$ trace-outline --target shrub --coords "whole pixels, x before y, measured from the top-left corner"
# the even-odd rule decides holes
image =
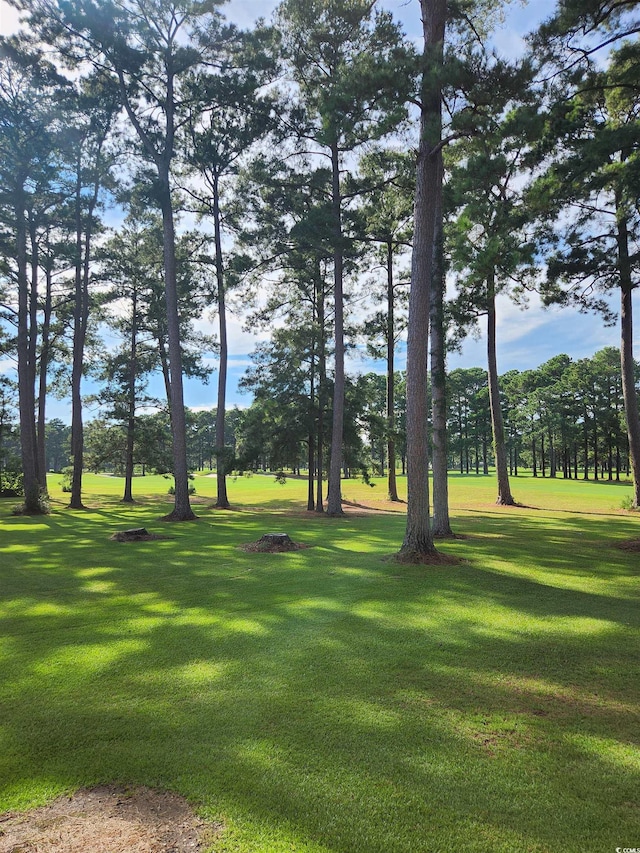
[[[69,466],[62,469],[61,489],[63,493],[71,493],[72,487],[73,467]]]
[[[196,493],[196,489],[194,484],[189,484],[188,491],[188,495],[192,495]],[[175,486],[171,485],[168,491],[169,496],[170,495],[175,495]]]
[[[23,494],[23,475],[18,466],[19,462],[6,467],[2,472],[1,480],[0,497],[18,497]]]
[[[34,498],[29,506],[26,501],[13,507],[12,511],[12,515],[16,516],[29,515],[46,515],[50,514],[51,509],[49,496],[45,491],[39,490],[38,494]]]

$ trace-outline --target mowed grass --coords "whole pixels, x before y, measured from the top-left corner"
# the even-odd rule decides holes
[[[605,851],[640,846],[640,610],[640,554],[615,547],[640,535],[640,517],[618,509],[628,485],[520,477],[511,486],[522,507],[496,508],[493,478],[451,475],[452,522],[462,538],[438,545],[462,560],[458,566],[404,566],[385,559],[400,546],[404,530],[403,507],[386,503],[384,484],[344,483],[344,495],[357,508],[343,520],[305,513],[305,482],[291,479],[283,486],[267,475],[229,480],[232,512],[211,509],[216,480],[198,476],[195,523],[169,525],[158,520],[170,508],[166,479],[138,478],[133,485],[139,504],[121,505],[122,479],[86,475],[86,511],[69,511],[53,477],[54,512],[47,518],[11,517],[12,501],[0,501],[0,810],[29,808],[82,786],[110,782],[170,789],[187,797],[203,816],[224,824],[213,850],[225,853],[300,851],[347,853]],[[246,553],[238,547],[270,531],[284,531],[310,548],[287,554]],[[122,544],[109,539],[112,533],[135,525],[170,538]]]

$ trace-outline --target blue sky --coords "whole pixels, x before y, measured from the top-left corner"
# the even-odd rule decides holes
[[[608,328],[596,317],[565,309],[545,310],[533,299],[528,310],[523,311],[501,297],[498,304],[498,371],[533,369],[558,353],[565,352],[576,359],[590,356],[603,346],[619,346],[618,327]],[[554,11],[554,0],[525,3],[515,1],[506,8],[504,21],[493,37],[497,52],[508,57],[517,56],[522,50],[523,36]],[[250,397],[239,393],[237,383],[250,363],[249,356],[257,341],[257,337],[243,329],[241,317],[231,316],[229,321],[230,357],[228,388],[228,405],[249,405]],[[224,8],[228,18],[241,26],[248,26],[259,16],[268,19],[277,5],[276,0],[230,0]],[[418,0],[381,0],[381,5],[391,11],[411,38],[418,40],[422,37]],[[486,365],[485,338],[481,335],[479,339],[468,338],[460,353],[449,357],[449,368],[480,366]],[[214,372],[208,385],[185,379],[185,402],[192,407],[211,407],[215,405],[217,376]],[[351,356],[348,367],[353,372],[384,371],[384,364]],[[0,0],[0,32],[9,32],[16,26],[16,12]],[[49,417],[68,419],[68,403],[50,400]],[[398,355],[398,370],[403,368],[404,346],[400,345]],[[200,327],[209,332],[206,321]],[[161,386],[158,382],[157,393],[161,393]],[[87,383],[86,392],[91,390]]]
[[[526,311],[514,306],[507,298],[498,297],[498,362],[500,373],[513,369],[523,370],[536,367],[558,353],[565,352],[575,359],[589,357],[603,346],[619,346],[618,327],[608,328],[596,317],[565,309],[544,309],[534,297]],[[556,0],[540,0],[524,4],[516,0],[506,8],[504,21],[492,38],[500,55],[514,57],[522,52],[524,35],[553,13]],[[249,25],[259,14],[267,19],[278,4],[274,0],[233,0],[226,6],[228,17],[243,26]],[[418,39],[422,36],[418,0],[382,0],[381,5],[391,11],[410,37]],[[478,338],[468,338],[460,353],[449,356],[449,368],[486,366],[486,338],[483,334]],[[248,362],[247,337],[237,329],[234,342],[229,381],[231,405],[236,400],[244,406],[250,401],[247,396],[236,397],[232,387],[244,371]],[[352,371],[384,370],[384,363],[351,357],[349,366]],[[403,368],[404,348],[401,344],[398,354],[398,369]],[[187,383],[187,394],[200,397],[200,391]],[[214,386],[209,385],[209,394],[213,394]]]

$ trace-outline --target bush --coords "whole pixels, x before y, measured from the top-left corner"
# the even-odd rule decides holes
[[[15,463],[6,467],[2,472],[1,480],[0,497],[18,497],[23,494],[23,475],[18,466],[19,463]]]
[[[51,510],[49,495],[40,489],[29,506],[27,502],[14,506],[12,510],[12,515],[16,516],[29,515],[49,515]]]
[[[69,466],[62,469],[61,489],[63,493],[71,493],[72,487],[73,467]]]
[[[191,484],[189,484],[188,490],[188,494],[193,496],[196,492],[196,490],[195,485]],[[175,488],[173,485],[169,487],[168,494],[170,495],[175,495]]]
[[[633,511],[637,511],[639,509],[633,505],[633,498],[630,496],[625,496],[622,500],[620,505],[623,510]]]

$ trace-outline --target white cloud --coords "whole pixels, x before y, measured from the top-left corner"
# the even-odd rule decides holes
[[[271,333],[271,329],[261,329],[257,328],[249,331],[244,327],[245,320],[229,312],[227,316],[227,334],[230,359],[236,356],[244,356],[253,351],[258,342],[269,340]],[[213,335],[218,339],[218,323],[217,316],[198,319],[194,325],[197,331],[209,335]]]
[[[194,412],[213,411],[216,409],[216,404],[206,405],[189,406],[190,411]],[[232,404],[227,404],[226,409],[227,412],[233,409],[238,409],[243,410],[249,407],[247,404],[240,404],[236,402]]]
[[[386,374],[386,362],[383,360],[375,360],[368,357],[365,351],[358,351],[346,353],[345,360],[345,370],[349,375],[353,375],[371,373],[382,375]],[[396,369],[403,369],[397,366]]]
[[[247,368],[252,366],[253,364],[252,360],[243,354],[237,355],[229,355],[228,362],[228,368],[231,370],[238,370],[242,368]],[[219,359],[216,355],[203,357],[202,361],[205,366],[217,370]]]
[[[499,29],[493,36],[492,40],[500,56],[506,59],[513,60],[522,56],[525,51],[525,43],[523,37],[517,32],[511,28],[507,29]]]
[[[221,8],[224,16],[238,25],[242,27],[249,27],[257,18],[262,17],[268,20],[278,4],[278,0],[231,0]]]
[[[15,9],[9,6],[4,0],[0,0],[0,35],[11,35],[17,31],[19,27],[19,12]]]
[[[536,293],[530,301],[529,307],[525,309],[513,303],[508,296],[499,296],[496,302],[496,312],[497,334],[501,343],[506,344],[516,341],[548,323],[548,311],[544,309]]]

